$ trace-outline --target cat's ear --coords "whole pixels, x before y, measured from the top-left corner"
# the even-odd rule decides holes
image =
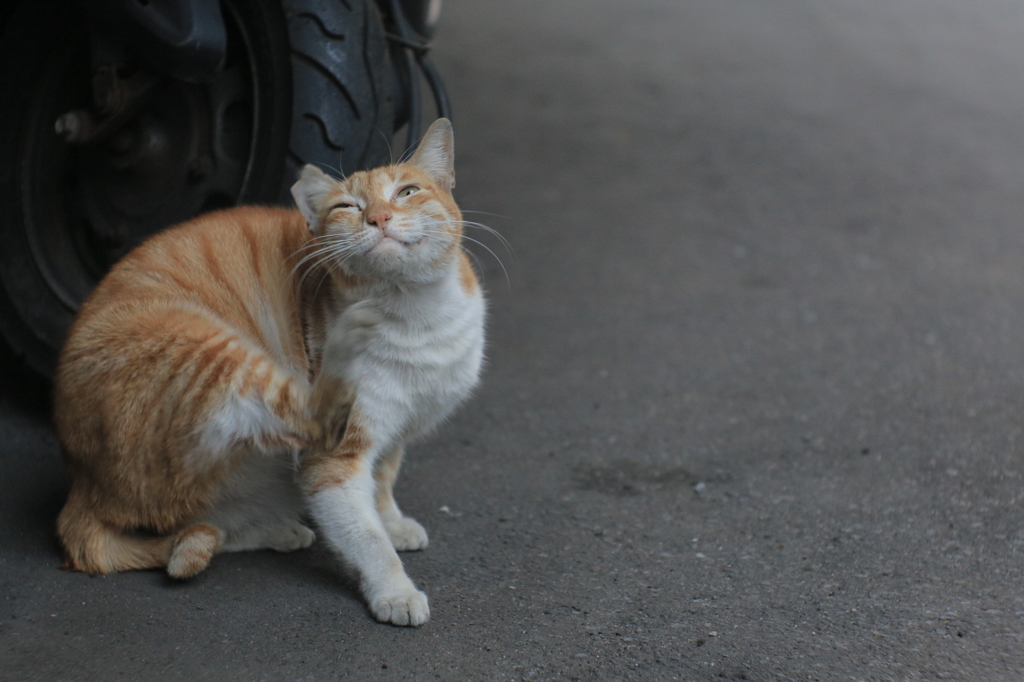
[[[455,186],[453,130],[451,122],[446,118],[439,118],[432,124],[424,135],[415,153],[410,160],[411,164],[416,166],[424,172],[441,188],[449,191]]]
[[[300,212],[306,220],[311,232],[317,228],[325,198],[330,194],[336,184],[334,180],[325,174],[315,165],[308,164],[302,168],[298,181],[291,188],[291,193]]]

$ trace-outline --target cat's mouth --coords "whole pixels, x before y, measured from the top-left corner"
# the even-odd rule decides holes
[[[393,244],[406,247],[413,247],[423,242],[426,237],[421,237],[417,239],[410,240],[401,238],[392,234],[386,233],[381,233],[377,241],[371,246],[370,250],[373,251],[383,248],[387,248]]]

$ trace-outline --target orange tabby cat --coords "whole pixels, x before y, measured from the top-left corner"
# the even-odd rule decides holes
[[[356,570],[373,614],[386,623],[420,625],[430,616],[426,597],[407,577],[395,550],[422,549],[428,542],[423,526],[400,512],[391,494],[405,443],[436,427],[476,384],[482,359],[484,304],[480,287],[461,247],[462,217],[450,194],[454,181],[451,123],[442,118],[432,125],[410,162],[363,172],[338,183],[308,165],[292,191],[299,209],[235,208],[203,216],[151,238],[118,263],[84,304],[61,355],[55,391],[55,420],[72,484],[68,500],[57,522],[68,568],[95,573],[162,567],[172,576],[185,579],[204,569],[216,552],[265,548],[288,551],[308,546],[315,537],[301,517],[308,510],[330,546]]]

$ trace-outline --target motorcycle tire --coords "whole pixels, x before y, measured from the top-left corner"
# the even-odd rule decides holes
[[[395,121],[395,75],[381,15],[373,0],[221,0],[229,38],[225,68],[208,84],[188,84],[165,77],[128,123],[100,144],[72,146],[56,135],[53,122],[64,112],[92,107],[88,22],[79,6],[67,0],[44,3],[22,0],[7,14],[0,39],[0,199],[0,335],[9,347],[0,357],[12,357],[43,377],[52,375],[58,353],[77,308],[114,262],[151,234],[205,211],[242,203],[291,203],[288,190],[301,166],[309,162],[343,175],[388,162]]]

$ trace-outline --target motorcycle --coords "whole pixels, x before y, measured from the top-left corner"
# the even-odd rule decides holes
[[[410,149],[419,138],[423,81],[429,86],[439,116],[452,117],[444,86],[427,53],[440,10],[439,0],[22,0],[0,9],[0,275],[0,334],[19,359],[40,375],[51,376],[63,340],[79,305],[113,264],[151,234],[201,213],[237,204],[290,203],[289,188],[303,164],[313,163],[341,175],[391,162],[391,137],[405,126]]]

